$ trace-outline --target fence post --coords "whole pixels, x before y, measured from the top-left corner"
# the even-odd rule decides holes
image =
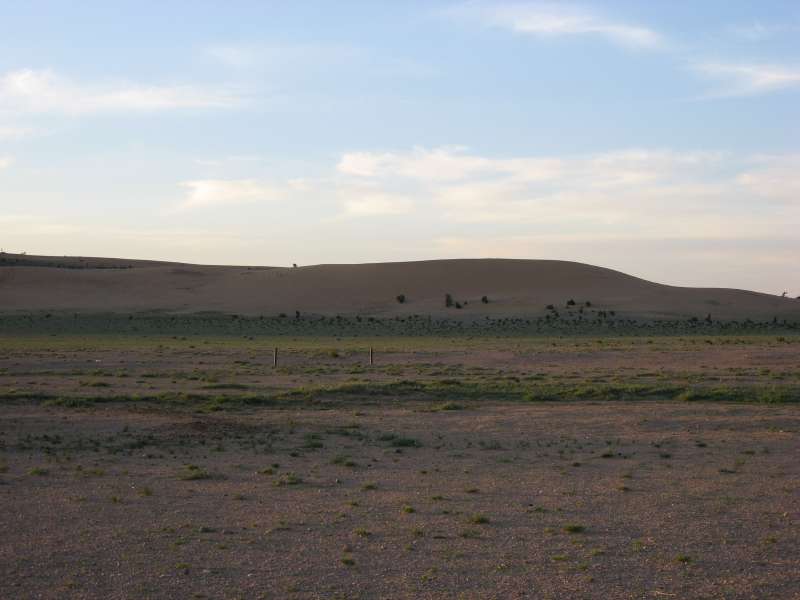
[[[273,350],[273,368],[277,367],[278,361],[278,349],[276,346]]]
[[[371,346],[369,349],[369,365],[372,366],[373,364],[373,349]]]

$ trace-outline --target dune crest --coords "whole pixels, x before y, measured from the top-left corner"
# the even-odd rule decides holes
[[[579,305],[589,302],[593,310],[613,310],[635,318],[681,318],[711,314],[714,319],[773,319],[800,320],[800,301],[771,295],[737,289],[676,287],[651,282],[609,269],[568,261],[499,259],[462,259],[409,262],[317,265],[293,268],[270,267],[213,266],[106,258],[54,257],[2,254],[0,258],[0,311],[138,312],[155,310],[179,313],[215,311],[248,315],[295,313],[389,316],[419,314],[469,319],[487,316],[542,316],[549,304],[562,308],[571,299]],[[454,306],[445,307],[445,294],[451,294]]]

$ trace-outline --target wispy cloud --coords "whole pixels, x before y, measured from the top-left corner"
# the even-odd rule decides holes
[[[505,28],[520,33],[545,37],[579,35],[595,35],[621,45],[640,48],[654,48],[662,45],[665,41],[660,34],[647,27],[615,20],[601,15],[581,6],[550,2],[519,2],[515,3],[489,2],[470,2],[454,7],[448,13],[456,17],[465,18],[479,21],[490,26]]]
[[[706,78],[711,79],[720,83],[720,88],[707,94],[706,97],[722,97],[758,95],[794,87],[800,86],[800,67],[794,67],[781,65],[715,62],[700,62],[691,64],[692,70]]]
[[[243,104],[243,99],[236,91],[184,85],[146,85],[124,82],[81,83],[73,81],[50,70],[21,69],[9,72],[0,77],[0,112],[7,111],[18,113],[50,113],[78,115],[100,113],[129,112],[151,112],[190,109],[232,108]]]
[[[34,136],[39,132],[35,129],[13,126],[0,126],[0,141],[15,141]]]
[[[718,152],[681,152],[653,149],[636,149],[573,157],[531,157],[497,158],[474,155],[461,148],[416,149],[406,152],[362,152],[345,154],[336,166],[342,178],[370,187],[373,198],[398,195],[407,199],[432,219],[472,226],[491,224],[512,229],[524,225],[538,230],[555,229],[567,235],[578,233],[586,237],[609,235],[637,235],[665,239],[677,236],[694,237],[769,236],[771,231],[784,230],[800,216],[800,206],[786,201],[798,188],[800,177],[791,173],[800,171],[796,158],[734,158]],[[345,212],[359,213],[345,202]]]
[[[793,33],[800,31],[800,25],[784,24],[765,24],[759,21],[755,21],[747,24],[733,25],[728,27],[728,31],[738,38],[751,42],[759,42],[770,39],[780,34]]]
[[[402,177],[417,180],[442,182],[467,179],[494,174],[513,175],[515,179],[530,180],[545,180],[555,177],[560,171],[562,164],[560,159],[554,158],[537,159],[533,158],[493,159],[467,154],[463,147],[454,146],[430,149],[418,147],[407,153],[390,153],[354,152],[346,153],[342,156],[337,166],[339,173],[365,178],[386,177]]]
[[[736,182],[754,194],[767,198],[789,204],[794,204],[800,214],[800,154],[785,156],[768,156],[758,157],[751,166],[736,177]]]
[[[349,216],[361,217],[391,215],[400,215],[409,213],[413,210],[414,203],[412,199],[406,196],[379,191],[370,192],[350,190],[340,190],[340,196],[345,198],[343,205],[345,214]]]
[[[224,206],[277,200],[283,197],[283,191],[275,186],[254,180],[240,180],[206,179],[182,182],[180,186],[188,190],[185,198],[179,205],[179,209],[192,209],[213,206]]]
[[[423,79],[434,75],[435,71],[430,64],[420,62],[397,53],[386,54],[377,47],[363,47],[346,43],[320,43],[316,42],[273,44],[237,42],[207,46],[205,54],[216,63],[241,73],[266,73],[272,79],[280,81],[282,87],[316,83],[321,79],[352,74],[374,78],[392,78]]]

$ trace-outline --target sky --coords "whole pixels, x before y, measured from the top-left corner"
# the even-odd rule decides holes
[[[715,0],[555,2],[457,1],[149,1],[0,2],[0,247],[8,252],[158,259],[213,264],[279,265],[489,257],[574,260],[609,267],[662,283],[800,293],[800,2]]]

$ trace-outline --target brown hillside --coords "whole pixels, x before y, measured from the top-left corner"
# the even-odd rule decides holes
[[[319,265],[295,268],[216,266],[100,258],[26,256],[7,254],[0,255],[0,312],[45,310],[131,312],[154,310],[181,312],[217,311],[244,314],[312,313],[323,314],[367,314],[381,316],[410,313],[469,318],[506,315],[541,315],[548,303],[563,307],[570,298],[580,302],[590,301],[594,308],[615,310],[624,315],[649,318],[702,317],[710,313],[716,319],[778,319],[800,320],[800,301],[735,289],[675,287],[653,283],[609,269],[571,262],[544,260],[469,259],[342,265]],[[462,311],[444,308],[444,294],[451,293],[455,301],[468,302]],[[397,303],[397,294],[406,294],[406,304]],[[479,301],[485,294],[491,301],[487,305]]]

